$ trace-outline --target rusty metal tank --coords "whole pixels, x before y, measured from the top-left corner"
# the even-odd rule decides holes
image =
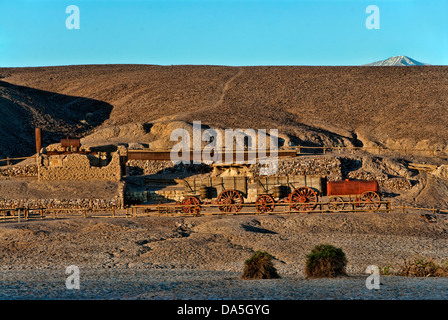
[[[358,195],[363,193],[367,191],[373,191],[378,193],[379,189],[378,181],[374,180],[369,181],[363,180],[360,181],[356,180],[347,180],[343,181],[327,181],[327,196],[346,195]]]
[[[69,138],[67,137],[66,139],[62,139],[61,142],[61,146],[67,149],[68,148],[72,148],[79,149],[81,145],[80,140],[79,138]]]

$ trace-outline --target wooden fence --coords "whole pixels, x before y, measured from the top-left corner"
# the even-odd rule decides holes
[[[12,162],[22,160],[33,158],[35,158],[35,156],[32,156],[28,157],[24,157],[10,158],[8,157],[4,159],[0,159],[0,163],[6,163],[6,166],[8,166],[12,164]]]
[[[174,216],[180,217],[193,216],[197,216],[194,214],[187,214],[182,211],[182,205],[175,203],[168,204],[138,205],[129,206],[123,209],[65,208],[67,209],[41,208],[4,208],[0,209],[0,222],[17,222],[19,223],[31,220],[56,219],[85,218],[126,218],[149,217]],[[406,214],[411,210],[421,212],[434,217],[443,218],[448,218],[448,210],[444,210],[436,208],[428,208],[399,205],[394,205],[389,201],[380,201],[381,206],[376,210],[371,210],[355,206],[360,203],[355,201],[351,202],[346,201],[346,204],[353,205],[349,208],[336,213],[350,214],[367,213],[378,213],[387,214],[392,212]],[[218,211],[218,204],[201,204],[202,210],[198,216],[217,215],[267,215],[267,213],[263,213],[257,212],[256,204],[241,204],[242,208],[240,212],[236,213],[229,213]],[[326,202],[318,202],[315,209],[311,211],[300,212],[293,209],[289,203],[276,203],[276,210],[268,215],[282,215],[302,214],[327,213],[330,215],[335,213],[325,207],[329,204]]]

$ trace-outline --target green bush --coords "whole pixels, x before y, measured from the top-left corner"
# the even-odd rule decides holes
[[[312,278],[333,277],[342,276],[346,276],[346,269],[347,260],[344,252],[340,249],[328,244],[321,244],[314,247],[311,252],[307,257],[305,269],[305,273],[307,277]]]
[[[391,275],[392,273],[392,269],[390,265],[386,265],[385,267],[379,267],[380,276],[381,275]]]
[[[275,267],[272,262],[273,257],[269,253],[260,251],[256,251],[250,258],[246,260],[242,276],[242,279],[269,279],[280,278]]]

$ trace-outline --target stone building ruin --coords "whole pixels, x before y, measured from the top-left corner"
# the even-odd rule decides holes
[[[41,181],[68,180],[95,180],[120,181],[122,177],[120,162],[120,156],[119,152],[115,152],[110,155],[104,154],[92,155],[94,154],[72,154],[52,155],[40,154],[38,157],[38,180]]]
[[[64,142],[59,145],[50,145],[37,154],[37,175],[39,181],[56,181],[60,180],[83,181],[89,180],[120,181],[123,177],[121,162],[121,157],[126,151],[122,148],[118,147],[116,151],[93,151],[87,147],[81,147],[78,139],[73,139],[75,147],[67,146]]]

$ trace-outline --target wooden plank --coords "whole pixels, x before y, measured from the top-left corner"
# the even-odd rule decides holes
[[[437,169],[437,165],[421,164],[413,163],[411,163],[408,165],[409,169],[413,169],[421,171],[433,171]]]

